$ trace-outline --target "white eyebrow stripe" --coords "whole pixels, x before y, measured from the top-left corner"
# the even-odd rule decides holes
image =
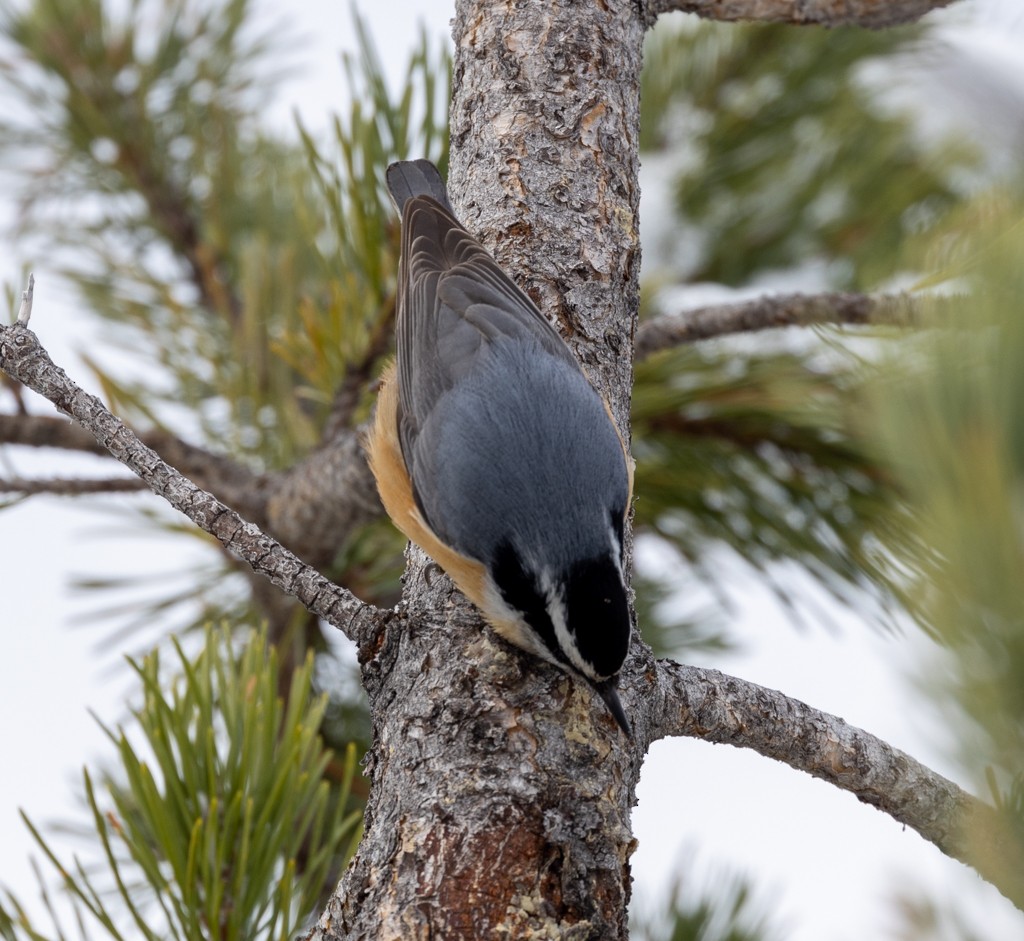
[[[545,596],[547,612],[554,628],[557,640],[561,649],[575,669],[588,678],[598,679],[592,666],[585,661],[577,648],[574,637],[568,628],[565,609],[565,603],[561,587],[554,580],[546,569],[541,572],[540,584]]]
[[[612,551],[612,557],[620,578],[625,584],[624,570],[623,572],[622,557],[624,548],[619,539],[618,534],[614,526],[609,524],[608,531],[610,535],[610,539]]]

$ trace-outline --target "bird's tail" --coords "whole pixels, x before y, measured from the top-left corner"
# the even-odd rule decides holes
[[[424,195],[430,196],[443,206],[448,212],[452,212],[447,196],[446,187],[436,167],[426,158],[412,161],[401,161],[390,164],[386,172],[386,179],[389,191],[400,214],[406,201],[411,198]]]

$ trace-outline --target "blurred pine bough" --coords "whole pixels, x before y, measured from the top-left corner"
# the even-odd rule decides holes
[[[228,628],[206,631],[201,652],[191,657],[173,640],[174,662],[166,665],[157,652],[132,665],[142,694],[130,728],[106,729],[118,763],[97,782],[88,770],[83,771],[83,793],[103,860],[93,866],[61,861],[34,824],[23,818],[62,883],[76,923],[109,939],[243,939],[285,941],[294,935],[334,885],[361,834],[362,806],[350,794],[357,758],[354,745],[338,760],[319,737],[327,696],[312,697],[313,654],[292,676],[287,701],[279,695],[278,658],[261,633],[244,636]],[[39,930],[18,900],[9,895],[0,908],[0,935],[7,941],[64,937],[65,907],[47,904],[54,924],[50,936]]]
[[[325,145],[303,130],[297,143],[276,137],[260,125],[260,113],[281,73],[279,40],[252,28],[252,3],[167,1],[155,34],[143,33],[146,4],[133,5],[135,19],[118,20],[100,0],[40,0],[2,14],[11,53],[0,65],[10,97],[28,105],[33,121],[19,123],[16,110],[0,120],[5,154],[19,154],[36,179],[23,202],[22,230],[45,242],[90,311],[142,366],[127,379],[91,361],[112,406],[140,425],[160,426],[229,456],[256,475],[289,467],[317,446],[331,417],[341,377],[371,378],[388,350],[397,231],[379,181],[391,158],[426,155],[444,165],[449,61],[425,41],[412,57],[403,87],[391,94],[369,37],[361,27],[359,52],[345,61],[352,102]],[[645,639],[666,654],[732,642],[724,623],[725,602],[697,611],[656,603],[682,582],[716,586],[721,549],[742,560],[794,607],[801,599],[779,571],[794,564],[846,605],[917,610],[930,630],[950,619],[916,595],[936,560],[916,526],[898,450],[865,425],[880,372],[847,349],[844,331],[822,331],[805,344],[709,344],[662,354],[637,367],[633,445],[638,458],[636,532],[676,551],[680,568],[670,581],[636,577]],[[652,33],[644,81],[643,159],[665,158],[673,179],[674,221],[696,244],[685,268],[648,270],[644,306],[664,283],[708,278],[738,286],[818,258],[834,287],[876,288],[900,272],[908,238],[925,243],[961,198],[949,179],[969,158],[955,149],[923,153],[904,121],[874,112],[855,76],[860,63],[904,49],[921,31],[873,33],[704,24]],[[182,579],[186,586],[112,615],[137,630],[156,625],[202,630],[207,622],[255,623],[265,614],[235,562],[218,556]],[[402,544],[383,520],[353,534],[339,550],[330,573],[368,599],[391,599],[397,590]],[[357,697],[336,697],[329,713],[330,741],[349,742],[365,716]],[[195,532],[146,509],[131,518],[176,535]],[[1001,748],[999,788],[1013,804],[1004,772],[1019,764],[1013,742]],[[373,394],[357,382],[351,421],[366,416]],[[1003,699],[965,708],[1017,721]],[[116,820],[131,820],[136,797],[112,780],[126,807]],[[215,918],[214,886],[191,890]],[[322,639],[304,636],[323,661],[333,660]],[[965,674],[964,690],[985,686]]]

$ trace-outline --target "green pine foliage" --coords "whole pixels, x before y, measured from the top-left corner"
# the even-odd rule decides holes
[[[953,172],[974,158],[961,147],[924,148],[903,116],[883,113],[870,95],[864,81],[865,67],[878,58],[899,54],[922,35],[920,27],[873,31],[764,24],[746,25],[705,22],[682,16],[653,30],[645,48],[641,153],[673,175],[678,210],[693,256],[688,270],[658,273],[664,279],[744,285],[758,274],[816,262],[827,267],[831,288],[871,289],[895,275],[905,239],[931,227],[959,202]]]
[[[969,205],[935,241],[936,268],[952,281],[959,294],[933,315],[939,328],[911,338],[894,351],[874,389],[880,436],[913,503],[913,520],[922,542],[934,550],[925,561],[928,576],[914,595],[911,613],[953,654],[945,678],[931,678],[948,700],[951,692],[970,724],[961,730],[967,765],[981,784],[981,768],[994,765],[1002,788],[1024,772],[1024,510],[1024,325],[1019,302],[1024,293],[1024,229],[1020,221],[1024,205],[1024,187],[1001,189]],[[1019,806],[1019,800],[1006,799],[1006,807]]]
[[[919,27],[879,32],[711,23],[680,15],[652,31],[645,49],[641,150],[644,161],[670,176],[675,197],[675,239],[671,267],[656,267],[664,246],[654,246],[655,267],[645,269],[644,313],[661,312],[665,286],[707,281],[747,288],[769,273],[813,263],[831,288],[875,287],[902,274],[907,238],[936,228],[961,201],[952,180],[974,158],[959,148],[924,149],[905,118],[883,112],[874,104],[862,76],[870,63],[903,52],[923,34]],[[797,616],[807,604],[806,575],[835,599],[865,612],[868,622],[889,623],[920,573],[921,546],[905,520],[906,506],[882,451],[869,437],[863,418],[872,376],[861,357],[871,357],[894,332],[832,328],[764,338],[737,338],[666,352],[637,365],[633,410],[638,532],[655,532],[727,609],[721,590],[723,547],[758,573],[786,607]],[[686,647],[707,643],[693,625],[671,632]],[[713,640],[730,643],[728,631]]]
[[[646,162],[672,168],[679,231],[693,242],[685,268],[645,272],[645,309],[663,284],[705,281],[748,287],[765,274],[811,262],[824,266],[831,287],[877,287],[908,270],[941,269],[975,291],[952,328],[895,343],[892,331],[870,331],[864,359],[863,331],[803,331],[778,341],[724,341],[667,351],[638,364],[633,406],[637,536],[675,549],[680,573],[716,591],[722,549],[744,561],[793,608],[801,601],[791,573],[807,575],[840,601],[875,614],[905,606],[957,656],[949,689],[984,736],[970,767],[990,766],[1008,820],[1019,821],[1024,660],[1019,608],[1021,435],[1021,327],[1012,302],[1021,296],[1019,230],[1004,222],[999,240],[964,239],[1004,217],[990,205],[960,217],[954,175],[971,157],[954,149],[924,151],[904,119],[877,111],[860,80],[866,63],[904,50],[920,29],[881,32],[712,24],[662,24],[647,43],[641,144]],[[289,467],[320,444],[339,420],[355,427],[373,407],[372,382],[391,346],[398,231],[382,186],[384,166],[395,158],[426,155],[444,167],[450,62],[424,37],[397,92],[388,88],[370,36],[358,23],[359,52],[345,60],[347,103],[324,140],[303,128],[291,138],[263,127],[261,115],[289,59],[287,30],[255,28],[252,1],[137,0],[114,15],[102,0],[0,1],[0,83],[11,106],[0,117],[0,152],[23,181],[22,232],[61,265],[88,315],[99,318],[139,367],[127,376],[90,361],[111,405],[138,425],[166,428],[260,473]],[[137,718],[147,744],[142,750],[112,731],[121,767],[100,783],[85,775],[86,794],[112,883],[51,857],[84,919],[105,936],[285,938],[310,910],[356,828],[347,808],[352,756],[340,765],[340,786],[313,732],[333,722],[332,741],[350,741],[366,722],[363,708],[311,699],[309,663],[291,679],[274,675],[273,654],[208,634],[205,652],[164,675],[155,656],[135,667],[146,696]],[[98,612],[128,628],[167,621],[251,623],[256,605],[236,563],[219,556],[178,590],[158,583],[150,601]],[[723,602],[681,616],[661,603],[670,587],[638,572],[642,634],[661,653],[725,646]],[[403,543],[382,519],[340,545],[334,573],[363,598],[391,598],[396,590]],[[675,938],[764,937],[763,923],[746,928],[747,890],[740,885],[715,916],[710,902],[674,912]],[[3,938],[43,938],[11,898],[0,915]],[[146,509],[137,516],[174,537],[194,531]],[[959,250],[940,260],[905,249],[910,238]],[[109,579],[88,583],[98,595],[140,586]],[[889,346],[894,361],[872,362]]]
[[[705,868],[690,864],[685,875],[677,881],[666,910],[631,925],[631,937],[639,941],[773,941],[784,936],[778,925],[766,912],[764,900],[759,898],[752,884],[741,875],[725,872],[714,872],[709,876]]]
[[[448,60],[425,40],[410,60],[408,79],[396,96],[388,90],[369,38],[361,28],[359,55],[346,61],[350,109],[334,121],[336,156],[322,157],[311,137],[289,142],[259,123],[287,57],[287,30],[255,31],[253,3],[241,0],[211,4],[182,0],[132,4],[125,17],[114,17],[101,0],[38,0],[4,10],[2,26],[13,50],[0,64],[0,80],[32,110],[0,125],[8,158],[36,164],[23,204],[24,226],[60,256],[85,308],[119,328],[109,336],[137,358],[139,375],[121,379],[93,364],[111,403],[130,419],[160,426],[188,422],[190,440],[228,452],[259,470],[287,467],[318,443],[339,378],[357,365],[369,377],[388,347],[397,233],[379,173],[390,160],[421,152],[444,163]]]
[[[711,548],[728,548],[763,577],[787,607],[799,607],[799,596],[786,581],[782,563],[795,563],[840,602],[862,607],[873,597],[880,615],[899,606],[904,573],[893,566],[892,551],[899,547],[907,557],[913,540],[907,533],[892,477],[866,442],[856,419],[865,394],[858,360],[837,350],[828,358],[820,350],[796,352],[745,349],[732,342],[672,351],[638,365],[633,407],[637,529],[653,532],[672,545],[709,587],[722,580],[721,572],[703,566]]]
[[[110,333],[139,360],[143,376],[119,381],[94,365],[110,400],[128,416],[161,424],[160,402],[183,405],[209,438],[278,463],[295,453],[290,441],[265,435],[269,414],[263,409],[273,400],[307,440],[312,434],[286,388],[287,378],[266,356],[267,335],[275,327],[265,310],[295,314],[275,291],[291,292],[309,276],[309,259],[292,257],[304,235],[293,209],[303,161],[261,132],[254,119],[277,75],[268,38],[248,35],[252,3],[236,0],[208,10],[198,3],[163,5],[133,4],[125,17],[114,16],[100,0],[43,0],[5,9],[3,26],[14,47],[2,70],[4,83],[20,91],[33,110],[27,118],[13,117],[3,137],[37,165],[22,208],[35,236],[46,235],[48,250],[75,247],[61,255],[86,307],[108,321],[133,328]],[[257,278],[268,270],[282,276],[259,285],[271,288],[265,297],[257,288]],[[162,366],[154,383],[152,366]]]
[[[201,653],[190,658],[177,643],[170,673],[157,652],[132,665],[141,689],[142,705],[133,711],[133,727],[107,730],[117,767],[100,781],[84,769],[83,791],[105,864],[100,875],[78,860],[63,862],[30,820],[26,822],[73,904],[75,918],[86,937],[238,941],[286,941],[304,923],[354,848],[361,830],[361,808],[349,806],[357,755],[352,747],[341,761],[324,748],[319,732],[327,697],[312,698],[313,655],[293,674],[288,699],[280,697],[277,656],[261,635],[252,635],[242,647],[229,630],[207,630]],[[0,909],[0,935],[8,941],[65,937],[55,908],[53,934],[34,928],[22,905],[10,895]]]

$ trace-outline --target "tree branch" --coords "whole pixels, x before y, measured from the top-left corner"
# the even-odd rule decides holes
[[[225,455],[216,454],[189,443],[162,429],[139,432],[137,437],[198,486],[209,491],[316,566],[325,566],[334,558],[347,533],[382,514],[374,482],[361,448],[359,430],[341,429],[332,440],[289,469],[271,474],[259,475]],[[86,429],[59,418],[31,414],[0,415],[0,444],[48,447],[106,456],[110,454]],[[64,493],[84,495],[93,492],[84,487],[76,491],[69,487]]]
[[[775,691],[716,671],[661,660],[654,664],[648,741],[678,735],[748,748],[846,790],[914,830],[951,857],[971,866],[1018,907],[1024,909],[1024,856],[1020,843],[1010,834],[1005,820],[992,808],[906,754],[842,720]]]
[[[390,615],[362,602],[308,566],[273,539],[167,464],[106,408],[99,399],[81,390],[50,358],[35,334],[21,323],[10,326],[0,326],[0,369],[41,395],[88,430],[105,449],[137,475],[156,493],[211,535],[215,536],[226,548],[287,593],[295,596],[311,611],[340,629],[362,648],[375,643]]]
[[[708,19],[723,21],[747,20],[833,27],[850,25],[878,29],[916,21],[932,10],[947,6],[955,0],[833,0],[647,0],[646,14],[650,25],[661,14],[674,11],[691,12]]]
[[[229,457],[217,454],[191,444],[164,430],[154,429],[137,433],[140,440],[147,446],[160,453],[165,459],[201,488],[217,492],[221,498],[249,518],[262,520],[266,496],[261,490],[262,478]],[[84,428],[60,418],[22,413],[11,415],[0,414],[0,443],[36,447],[50,447],[102,456],[110,456],[108,451]]]
[[[298,547],[304,557],[317,566],[328,566],[350,533],[381,515],[384,511],[362,447],[360,430],[346,429],[285,472],[268,477],[265,510],[266,526],[286,545]]]
[[[100,455],[104,455],[108,453],[82,428],[63,419],[22,413],[12,415],[0,414],[0,444],[10,444],[34,447],[49,447]]]
[[[204,307],[225,317],[232,325],[238,325],[242,311],[242,301],[223,275],[224,261],[219,248],[202,237],[199,219],[185,192],[155,166],[144,149],[133,139],[119,141],[117,167],[124,176],[127,187],[136,191],[146,201],[156,228],[167,240],[172,251],[179,253],[188,266],[192,282]]]
[[[31,479],[17,478],[0,478],[0,492],[17,493],[27,496],[46,494],[65,496],[76,496],[88,494],[135,492],[148,489],[144,482],[135,477],[93,478],[63,478]]]
[[[642,323],[636,332],[635,355],[637,361],[659,351],[687,343],[733,334],[789,326],[805,326],[817,324],[882,325],[911,326],[921,321],[920,300],[909,294],[877,295],[837,292],[816,294],[786,294],[765,296],[749,301],[709,306],[657,317]]]

